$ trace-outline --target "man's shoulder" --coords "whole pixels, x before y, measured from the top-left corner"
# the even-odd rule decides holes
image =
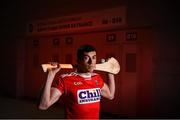
[[[97,73],[93,73],[90,75],[95,76],[101,76]]]

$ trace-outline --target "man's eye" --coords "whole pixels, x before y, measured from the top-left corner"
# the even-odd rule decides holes
[[[84,57],[84,61],[88,61],[89,57]]]

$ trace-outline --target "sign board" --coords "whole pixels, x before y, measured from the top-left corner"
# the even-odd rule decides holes
[[[92,31],[103,30],[120,27],[126,25],[126,8],[123,6],[115,8],[114,8],[96,11],[79,14],[67,16],[60,17],[49,19],[39,20],[31,22],[28,23],[27,27],[27,31],[28,35],[44,34],[59,33],[72,33],[82,31]]]

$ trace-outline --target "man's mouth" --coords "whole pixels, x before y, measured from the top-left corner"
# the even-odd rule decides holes
[[[88,66],[88,68],[95,68],[95,66]]]

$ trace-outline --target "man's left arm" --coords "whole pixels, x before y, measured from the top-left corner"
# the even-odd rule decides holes
[[[110,73],[108,73],[108,80],[106,84],[105,82],[101,90],[101,94],[102,96],[111,100],[114,98],[115,90],[115,84],[114,75]]]

